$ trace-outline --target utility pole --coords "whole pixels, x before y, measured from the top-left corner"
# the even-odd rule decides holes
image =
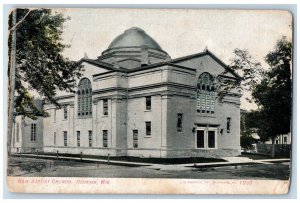
[[[17,17],[17,9],[15,9],[12,13],[12,26],[10,26],[15,28],[13,29],[12,29],[10,34],[11,34],[10,54],[10,63],[9,82],[9,97],[8,116],[8,121],[7,140],[7,148],[8,158],[10,157],[11,153],[11,144],[13,128],[14,118],[14,107],[15,87],[15,77],[16,57],[16,29],[14,26],[16,25]]]

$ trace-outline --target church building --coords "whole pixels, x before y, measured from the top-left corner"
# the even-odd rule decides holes
[[[225,80],[239,80],[239,76],[212,53],[206,49],[200,53],[173,59],[162,49],[158,43],[143,30],[139,28],[130,28],[113,40],[97,59],[81,58],[80,63],[84,68],[82,78],[74,82],[76,86],[76,93],[59,92],[57,96],[58,102],[62,105],[62,109],[56,109],[54,105],[47,103],[43,107],[51,116],[43,119],[43,148],[44,152],[79,154],[122,156],[174,158],[179,157],[211,157],[236,156],[240,154],[240,90],[234,90],[220,101],[217,97],[215,77],[226,71],[221,77]]]

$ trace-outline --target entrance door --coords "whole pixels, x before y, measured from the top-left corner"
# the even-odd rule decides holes
[[[204,130],[197,130],[197,138],[196,142],[197,144],[197,148],[204,148]]]
[[[208,131],[208,148],[215,148],[215,131]]]

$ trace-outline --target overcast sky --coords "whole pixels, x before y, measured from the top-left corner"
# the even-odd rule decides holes
[[[72,18],[65,25],[63,37],[64,43],[70,44],[71,48],[65,50],[65,56],[73,60],[78,60],[83,58],[85,51],[90,58],[95,58],[100,55],[109,45],[112,40],[126,30],[132,27],[138,27],[143,29],[147,33],[173,58],[179,57],[200,52],[207,46],[209,50],[226,63],[229,64],[235,48],[247,49],[253,57],[262,62],[264,57],[269,51],[273,49],[277,40],[284,36],[291,40],[292,36],[292,28],[291,30],[292,19],[291,14],[285,11],[229,10],[214,10],[160,9],[58,9],[57,11]],[[245,101],[244,96],[242,100],[241,108],[250,109],[255,107]]]

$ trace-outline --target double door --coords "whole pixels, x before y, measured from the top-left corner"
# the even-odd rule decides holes
[[[217,129],[213,128],[199,128],[198,130],[197,128],[196,141],[196,148],[216,148],[217,141],[216,138],[217,133]]]

